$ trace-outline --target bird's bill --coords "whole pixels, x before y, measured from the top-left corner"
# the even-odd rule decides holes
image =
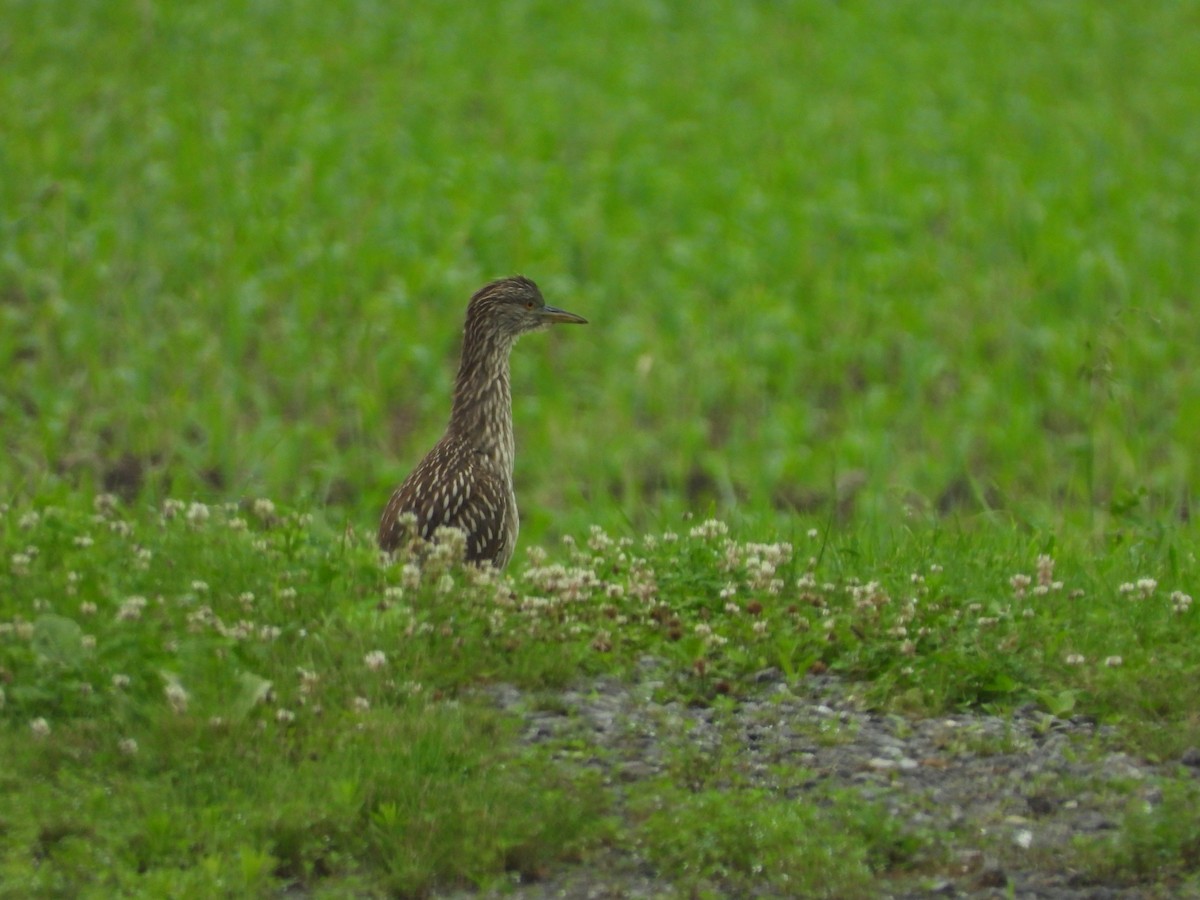
[[[549,323],[554,323],[587,324],[588,320],[583,317],[556,307],[546,306],[540,310],[540,314],[544,322]]]

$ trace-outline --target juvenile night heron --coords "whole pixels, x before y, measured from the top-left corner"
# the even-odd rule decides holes
[[[451,414],[446,433],[393,493],[382,515],[377,540],[382,549],[390,552],[412,537],[431,540],[438,526],[457,527],[466,533],[466,561],[505,567],[515,549],[519,520],[513,484],[514,447],[509,366],[510,350],[521,335],[558,323],[586,324],[587,319],[546,304],[535,282],[517,275],[487,284],[473,295],[467,309],[461,360],[456,380]]]

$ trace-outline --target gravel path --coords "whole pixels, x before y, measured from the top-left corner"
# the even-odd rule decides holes
[[[759,673],[749,694],[719,708],[690,708],[678,702],[656,703],[658,663],[648,659],[636,685],[604,678],[551,696],[528,694],[506,685],[490,689],[495,703],[524,719],[524,742],[563,747],[562,758],[598,768],[620,804],[627,786],[664,774],[681,751],[734,759],[740,783],[775,790],[780,764],[813,773],[805,785],[784,789],[802,803],[806,787],[832,784],[884,804],[911,827],[953,831],[951,859],[936,871],[894,882],[882,897],[1021,898],[1068,900],[1174,896],[1148,887],[1106,887],[1069,870],[1063,854],[1075,836],[1103,833],[1119,827],[1123,811],[1134,798],[1153,804],[1162,799],[1155,775],[1177,771],[1177,763],[1162,769],[1118,751],[1115,732],[1083,718],[1060,719],[1028,706],[1009,716],[957,715],[918,719],[869,712],[856,700],[854,685],[826,676],[810,676],[790,685],[776,669]],[[681,892],[633,854],[611,851],[606,858],[554,873],[539,883],[515,886],[506,896],[525,898],[643,898],[676,896]],[[1200,773],[1200,753],[1189,752],[1181,762]]]

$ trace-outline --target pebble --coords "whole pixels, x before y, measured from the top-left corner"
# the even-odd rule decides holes
[[[812,775],[788,782],[788,791],[829,787],[858,792],[866,800],[883,803],[896,819],[914,827],[978,835],[983,849],[999,838],[1009,850],[1002,863],[970,848],[957,850],[952,870],[890,895],[907,900],[934,895],[979,900],[1008,896],[1035,896],[1044,900],[1082,900],[1094,897],[1135,898],[1140,887],[1106,889],[1046,866],[1058,847],[1068,853],[1074,841],[1119,827],[1131,798],[1153,803],[1162,800],[1155,776],[1171,773],[1175,763],[1160,768],[1123,752],[1094,753],[1116,734],[1088,717],[1055,718],[1027,704],[1008,717],[962,714],[921,720],[863,710],[852,686],[824,673],[789,681],[773,667],[760,670],[740,698],[736,692],[712,707],[656,702],[647,686],[673,683],[663,663],[647,658],[639,661],[637,684],[603,678],[545,698],[504,685],[486,688],[496,705],[524,718],[523,741],[538,744],[570,739],[573,750],[563,752],[564,763],[589,757],[618,798],[634,784],[669,775],[681,748],[731,761],[746,785],[773,790],[783,773],[801,771]],[[538,883],[517,886],[504,894],[517,900],[676,896],[680,890],[657,879],[647,861],[615,852],[611,864],[568,867]],[[1200,748],[1188,748],[1178,762],[1200,770]],[[579,754],[580,739],[594,747],[594,753]]]

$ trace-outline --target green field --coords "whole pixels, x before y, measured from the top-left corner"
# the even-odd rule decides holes
[[[709,704],[767,665],[799,680],[814,663],[857,681],[875,706],[912,714],[1036,705],[1058,716],[1078,711],[1116,725],[1128,751],[1165,761],[1200,743],[1198,612],[1182,599],[1200,591],[1194,511],[1200,467],[1200,68],[1198,4],[848,2],[551,4],[196,3],[0,0],[0,736],[9,804],[0,813],[0,896],[257,894],[282,889],[410,896],[588,861],[596,850],[656,844],[650,824],[636,837],[601,785],[515,741],[513,724],[473,692],[500,681],[551,692],[583,676],[634,677],[639,656],[666,660],[672,697]],[[588,317],[590,325],[524,338],[512,357],[521,535],[509,587],[517,597],[555,600],[527,549],[599,573],[587,610],[554,616],[543,634],[458,570],[405,587],[399,567],[379,567],[368,540],[386,496],[445,427],[465,301],[485,281],[519,271],[538,281],[548,301]],[[709,516],[727,522],[739,545],[790,543],[779,592],[743,556],[723,569],[721,538],[688,537]],[[1027,617],[1009,580],[1052,555],[1065,587]],[[1120,872],[1194,880],[1200,853],[1167,820],[1160,864]],[[766,604],[767,634],[725,619],[727,583],[740,603]],[[634,604],[641,556],[675,625]],[[958,846],[952,834],[889,864],[915,878],[938,869],[932,845]],[[809,569],[831,625],[794,619]],[[748,889],[726,875],[684,876],[662,872],[690,892]],[[864,619],[854,589],[876,579],[896,602]],[[866,863],[837,892],[868,895],[886,868]],[[915,573],[930,579],[931,608],[904,611]],[[373,682],[363,660],[378,649],[398,676]],[[257,643],[232,624],[280,630]],[[615,542],[584,551],[596,525]],[[696,627],[715,627],[728,644],[706,644]]]

